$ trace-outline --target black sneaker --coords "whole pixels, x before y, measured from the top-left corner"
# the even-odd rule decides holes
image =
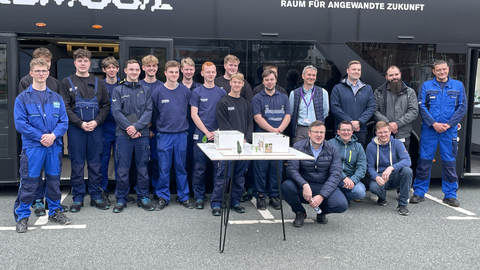
[[[273,207],[276,210],[281,210],[281,202],[279,197],[277,196],[272,196],[274,197],[270,197],[269,201],[269,205]]]
[[[266,200],[264,196],[259,196],[261,197],[256,198],[256,203],[257,201],[256,205],[258,210],[266,210]]]
[[[155,210],[158,211],[163,210],[167,205],[167,203],[165,199],[161,197],[160,197],[158,201],[155,205]]]
[[[410,198],[409,203],[413,204],[417,204],[424,201],[424,197],[421,197],[417,195],[414,195]]]
[[[384,198],[383,200],[379,198],[377,201],[377,204],[380,206],[386,206],[387,202]]]
[[[297,212],[296,215],[295,220],[293,222],[293,226],[296,227],[302,227],[304,223],[305,218],[307,217],[306,213],[302,212]]]
[[[16,225],[16,232],[19,233],[24,233],[28,231],[28,217],[27,217],[18,221]]]
[[[455,198],[452,197],[447,199],[445,198],[443,199],[443,203],[447,204],[454,207],[459,207],[460,205],[459,201]]]
[[[37,199],[32,205],[33,210],[34,208],[34,213],[36,217],[44,216],[46,215],[45,206],[42,199]]]
[[[58,223],[61,225],[66,225],[71,224],[71,219],[67,217],[66,216],[60,209],[56,209],[54,214],[50,216],[49,216],[48,220],[54,222]]]
[[[197,199],[194,206],[197,209],[204,209],[204,200],[202,199]]]
[[[132,196],[128,195],[127,196],[127,203],[131,204],[135,203],[135,200]]]
[[[137,205],[140,209],[140,207],[145,210],[147,211],[151,211],[155,210],[155,206],[153,205],[151,201],[148,197],[145,197],[143,198],[137,202]]]
[[[232,207],[232,208],[235,212],[239,213],[243,213],[245,212],[245,208],[239,204],[237,204]]]
[[[119,213],[123,212],[124,209],[127,208],[127,204],[120,203],[116,203],[118,204],[113,208],[113,213]]]
[[[60,206],[63,210],[64,213],[69,211],[69,210],[68,206],[61,204],[60,205]]]
[[[192,209],[194,208],[192,203],[190,203],[189,199],[186,200],[178,203],[188,209]]]
[[[328,223],[328,219],[327,219],[325,214],[317,214],[317,215],[316,219],[317,223],[326,224]]]
[[[109,209],[109,206],[101,199],[99,200],[91,200],[90,205],[91,207],[95,207],[101,210],[105,210]]]
[[[409,211],[406,206],[407,205],[399,205],[397,208],[400,215],[404,216],[408,216],[409,215]]]
[[[245,193],[244,191],[244,195],[241,197],[240,202],[251,201],[253,197],[253,189],[248,189]]]
[[[179,198],[179,196],[176,196],[175,201],[178,203],[180,203]]]
[[[153,196],[153,197],[155,201],[158,201],[160,198],[155,192]]]
[[[70,212],[80,212],[81,208],[85,205],[84,204],[83,202],[73,202],[73,203],[70,207]]]
[[[110,201],[108,193],[104,191],[102,191],[102,200],[109,206],[111,205],[111,201]]]
[[[221,214],[221,208],[219,207],[214,207],[212,210],[212,215],[215,216],[220,216]]]

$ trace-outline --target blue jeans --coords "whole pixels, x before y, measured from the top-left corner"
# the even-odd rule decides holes
[[[357,182],[359,183],[355,184],[354,188],[350,190],[342,187],[344,183],[341,180],[341,186],[339,186],[339,188],[345,196],[347,200],[347,202],[349,202],[353,200],[360,200],[364,198],[365,196],[365,189],[366,191],[365,185],[361,182]]]
[[[378,196],[380,200],[385,200],[386,196],[386,190],[391,189],[395,189],[400,188],[400,195],[398,199],[398,205],[407,205],[409,196],[409,192],[412,182],[413,173],[411,168],[407,167],[404,167],[399,170],[393,171],[390,176],[388,181],[382,186],[379,186],[375,180],[376,179],[371,179],[370,186],[370,191],[374,194]]]

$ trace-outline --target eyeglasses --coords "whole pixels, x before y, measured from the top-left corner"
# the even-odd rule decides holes
[[[38,74],[44,73],[48,73],[50,71],[46,70],[34,70],[33,73]]]
[[[325,134],[325,132],[323,131],[309,131],[310,133],[317,134]]]
[[[341,132],[350,132],[353,130],[351,129],[340,129]]]

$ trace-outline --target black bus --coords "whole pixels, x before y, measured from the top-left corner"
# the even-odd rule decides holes
[[[289,90],[302,86],[301,72],[304,66],[312,64],[318,68],[317,85],[323,87],[329,92],[346,72],[346,64],[352,59],[361,60],[363,79],[375,89],[386,81],[383,74],[391,64],[400,67],[403,80],[418,92],[423,82],[432,78],[431,65],[436,59],[444,59],[450,65],[450,77],[465,83],[468,100],[468,112],[460,124],[457,169],[459,177],[480,176],[480,137],[476,132],[480,132],[480,108],[477,92],[478,65],[480,37],[472,32],[475,21],[480,21],[476,13],[480,8],[479,1],[413,0],[366,2],[362,1],[276,0],[52,0],[0,0],[0,172],[0,184],[19,182],[20,140],[13,123],[13,108],[20,78],[27,74],[33,50],[39,47],[47,47],[53,54],[51,75],[61,80],[74,72],[72,53],[79,48],[89,49],[93,53],[91,73],[103,77],[100,65],[102,59],[108,56],[115,56],[122,65],[129,59],[139,59],[148,54],[154,54],[160,61],[157,79],[164,80],[163,65],[168,60],[190,57],[197,63],[196,81],[202,82],[199,68],[204,61],[212,61],[218,66],[218,76],[223,75],[223,57],[228,54],[234,54],[241,60],[240,69],[252,86],[259,85],[262,66],[272,61],[280,67],[278,84]],[[421,117],[416,120],[411,146],[412,162],[416,163]],[[326,118],[328,135],[333,137],[333,116]],[[434,162],[432,177],[441,177],[440,162]],[[70,174],[67,163],[61,178],[67,180]],[[435,159],[440,160],[438,151]]]

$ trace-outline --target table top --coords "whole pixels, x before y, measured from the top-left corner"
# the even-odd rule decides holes
[[[241,154],[236,154],[231,150],[221,150],[215,148],[213,143],[198,143],[197,146],[208,156],[210,160],[214,160],[218,161],[223,160],[314,160],[313,156],[308,155],[293,148],[289,148],[289,153],[272,153],[254,152],[250,152],[243,150]]]

